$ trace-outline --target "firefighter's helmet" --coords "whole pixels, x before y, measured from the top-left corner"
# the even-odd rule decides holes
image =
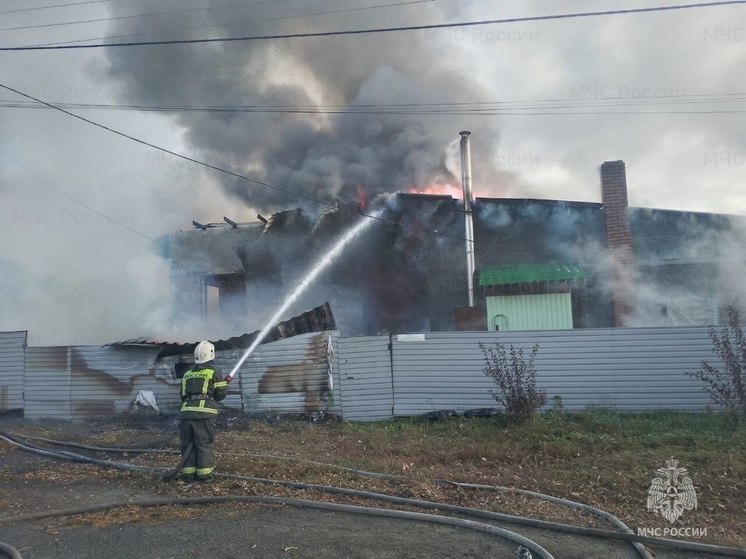
[[[202,341],[195,347],[194,354],[194,358],[195,364],[203,364],[214,360],[215,356],[215,350],[214,346],[211,342],[207,341]]]

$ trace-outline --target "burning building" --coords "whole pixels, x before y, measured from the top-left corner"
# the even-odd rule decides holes
[[[288,312],[290,316],[329,300],[339,328],[346,336],[418,331],[567,329],[617,326],[716,325],[725,306],[746,307],[746,290],[740,280],[746,270],[746,217],[628,207],[625,165],[621,160],[601,165],[602,203],[528,199],[476,198],[470,211],[473,221],[473,305],[470,297],[463,202],[448,195],[398,194],[387,197],[377,223],[351,242],[340,258],[329,266],[312,288]],[[363,217],[356,205],[341,205],[314,217],[299,208],[275,213],[254,223],[196,223],[193,230],[174,232],[161,240],[162,254],[170,263],[174,321],[210,317],[243,332],[260,326],[342,231]]]

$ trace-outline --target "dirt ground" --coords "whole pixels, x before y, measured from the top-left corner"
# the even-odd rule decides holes
[[[369,507],[397,507],[377,501],[281,487],[221,477],[211,484],[185,484],[176,481],[164,482],[151,474],[124,472],[99,466],[62,461],[24,452],[0,440],[0,540],[17,548],[25,559],[66,557],[153,558],[212,557],[395,558],[515,557],[517,546],[493,535],[460,528],[422,522],[270,504],[241,503],[143,508],[131,505],[99,512],[11,522],[7,520],[35,513],[113,503],[134,503],[145,500],[205,496],[258,495],[332,502]],[[445,464],[426,472],[418,468],[418,456],[397,457],[388,462],[364,454],[366,443],[355,434],[298,421],[265,422],[238,416],[220,419],[218,440],[218,470],[224,473],[335,486],[446,503],[570,524],[611,530],[610,525],[586,513],[512,493],[470,491],[437,484],[431,480],[463,478],[463,467]],[[129,417],[97,423],[34,422],[17,419],[0,421],[0,431],[108,447],[176,449],[177,441],[175,417]],[[605,559],[637,557],[629,543],[575,536],[517,525],[499,524],[539,543],[558,559],[601,557]],[[178,454],[101,453],[67,448],[72,451],[114,461],[167,468],[178,462]],[[306,461],[310,460],[402,475],[400,481],[374,479]],[[656,547],[656,558],[676,559],[708,556]],[[57,451],[63,447],[35,442]],[[487,483],[484,474],[476,482]]]

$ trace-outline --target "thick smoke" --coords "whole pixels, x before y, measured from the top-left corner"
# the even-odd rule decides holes
[[[474,158],[481,161],[474,181],[483,184],[495,179],[490,157],[498,136],[491,126],[495,120],[406,114],[407,109],[436,101],[454,102],[486,98],[466,75],[446,63],[453,58],[454,42],[445,44],[424,33],[392,33],[379,35],[296,40],[164,46],[149,54],[139,49],[110,49],[108,75],[120,81],[122,102],[149,104],[299,107],[337,110],[351,106],[404,105],[403,111],[388,107],[394,114],[309,114],[254,112],[179,112],[173,118],[183,128],[193,153],[208,161],[257,178],[283,189],[328,202],[355,200],[361,185],[369,198],[381,193],[450,185],[458,182],[446,165],[445,146],[457,138],[459,129],[472,129],[476,138]],[[180,15],[121,20],[109,30],[114,37],[156,30],[214,26],[208,28],[138,37],[149,38],[262,35],[390,25],[396,22],[431,21],[454,17],[453,9],[429,3],[297,19],[269,19],[280,14],[277,4],[262,3],[240,9],[218,9],[230,1],[204,3],[194,0],[182,3],[184,8],[208,7],[212,9]],[[219,177],[225,189],[248,206],[261,211],[284,209],[299,202],[289,194],[228,177]],[[298,2],[282,2],[282,15],[339,11],[340,3],[330,1],[314,2],[312,8]],[[111,4],[112,15],[132,14],[132,5]],[[153,12],[146,3],[141,12]],[[255,20],[257,24],[233,23]]]

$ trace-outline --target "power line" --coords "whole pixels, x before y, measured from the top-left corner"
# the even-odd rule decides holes
[[[118,39],[130,37],[137,37],[156,34],[161,34],[166,32],[187,31],[225,26],[226,25],[235,25],[257,23],[319,16],[353,12],[423,3],[432,2],[436,0],[412,0],[408,1],[387,4],[343,9],[285,16],[279,16],[256,19],[233,21],[217,24],[169,28],[164,28],[154,31],[127,34],[113,35],[102,37],[45,43],[37,46],[54,46],[87,41]]]
[[[0,15],[4,15],[8,14],[42,10],[56,8],[101,3],[106,3],[114,0],[87,0],[87,1],[59,4],[43,6],[23,8],[19,9],[9,10],[0,12]]]
[[[70,109],[93,110],[111,110],[172,113],[187,112],[301,114],[420,115],[468,115],[491,116],[541,114],[666,114],[673,113],[696,114],[737,113],[745,112],[741,109],[731,110],[661,110],[660,107],[717,104],[734,104],[746,102],[746,93],[724,93],[720,94],[684,94],[660,95],[653,97],[619,97],[552,99],[521,101],[500,101],[484,102],[480,101],[420,103],[339,105],[149,105],[76,103],[50,102],[55,106]],[[37,109],[50,109],[44,105],[36,102],[0,99],[0,108]],[[650,106],[656,110],[626,111],[595,110],[638,106]]]
[[[4,89],[53,109],[94,126],[143,145],[199,165],[219,172],[237,178],[284,193],[322,205],[335,208],[335,204],[318,200],[302,194],[266,183],[249,177],[185,155],[173,151],[151,143],[99,123],[37,98],[0,83],[0,88]]]
[[[63,109],[12,88],[0,83],[0,87],[70,116],[92,125],[146,146],[219,172],[279,191],[331,208],[337,208],[338,204],[326,202],[284,189],[266,183],[178,153],[137,138]],[[115,220],[67,193],[31,170],[5,152],[0,150],[5,156],[36,178],[66,197],[113,223],[130,231],[154,243],[159,242],[122,223]],[[461,235],[451,235],[414,224],[408,224],[369,214],[359,208],[359,215],[404,229],[408,229],[434,235],[439,238],[463,241],[476,242],[473,238],[469,239]]]
[[[672,5],[643,8],[636,8],[535,16],[531,16],[463,22],[380,28],[318,32],[213,38],[131,42],[85,45],[30,46],[20,47],[0,47],[0,51],[24,51],[86,49],[117,47],[168,45],[256,41],[301,38],[316,38],[336,36],[344,36],[411,31],[467,27],[524,22],[574,19],[592,17],[681,10],[731,5],[746,4],[746,0],[725,0],[716,2]]]
[[[155,12],[151,12],[142,14],[118,16],[112,17],[70,21],[31,25],[0,28],[0,31],[6,31],[25,30],[82,24],[106,22],[155,16],[181,14],[220,9],[226,9],[240,7],[245,7],[276,2],[288,1],[286,0],[261,0],[253,2],[220,6],[212,6],[169,11]],[[112,0],[103,0],[107,2]]]
[[[66,110],[0,83],[0,87],[23,97],[27,98],[94,126],[130,140],[179,158],[234,177],[275,190],[331,208],[335,208],[339,205],[316,199],[254,179],[246,176],[178,153],[132,136],[96,122]],[[123,227],[140,236],[157,243],[157,241],[109,217],[63,191],[45,179],[37,175],[4,152],[3,153],[15,163],[40,180],[63,195],[80,204],[111,222]],[[461,236],[445,235],[436,231],[415,225],[404,224],[368,214],[361,210],[359,212],[362,216],[395,225],[399,227],[417,230],[438,236],[442,238],[450,238],[462,241],[467,239]]]
[[[19,167],[42,183],[51,188],[60,194],[108,221],[113,224],[123,228],[153,243],[157,243],[158,241],[136,230],[121,222],[114,219],[63,190],[44,178],[10,155],[4,150],[0,149],[0,153]]]

